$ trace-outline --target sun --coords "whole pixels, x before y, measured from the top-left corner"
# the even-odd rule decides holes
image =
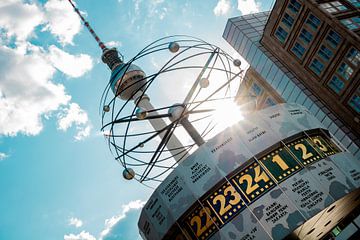
[[[228,127],[229,127],[244,119],[244,116],[240,108],[233,100],[229,99],[228,100],[224,100],[214,106],[215,111],[213,117],[213,121],[215,122],[216,126],[216,131],[214,132],[218,132],[222,131]]]

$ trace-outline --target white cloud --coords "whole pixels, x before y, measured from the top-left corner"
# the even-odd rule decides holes
[[[91,125],[87,124],[89,125],[83,126],[77,126],[77,134],[74,136],[75,140],[79,141],[84,139],[90,135],[91,129],[92,128]]]
[[[75,217],[71,217],[69,220],[69,225],[71,226],[75,226],[77,228],[81,227],[83,224],[82,220]]]
[[[48,56],[50,61],[53,65],[56,68],[60,71],[69,76],[74,78],[79,77],[80,77],[92,69],[93,65],[93,63],[92,59],[89,55],[83,54],[76,55],[72,55],[64,51],[53,45],[52,44],[49,48],[49,54]]]
[[[56,110],[62,105],[66,105],[72,97],[66,94],[65,89],[63,85],[54,83],[50,81],[56,70],[47,61],[41,48],[29,45],[24,47],[27,53],[26,55],[17,49],[11,49],[6,47],[0,46],[0,74],[1,78],[0,85],[0,135],[7,135],[14,136],[18,133],[22,133],[28,135],[36,135],[41,131],[43,126],[42,121],[43,116],[49,116],[50,113]]]
[[[90,125],[88,116],[86,112],[82,109],[80,107],[77,103],[70,103],[68,108],[63,109],[62,112],[59,113],[58,118],[58,129],[65,131],[72,126],[75,125],[77,130],[77,133],[74,138],[77,140],[81,140],[85,138],[90,135],[91,125]]]
[[[0,161],[2,161],[9,157],[9,155],[4,153],[0,152]]]
[[[244,15],[252,13],[256,13],[260,11],[260,5],[254,0],[238,0],[238,10]]]
[[[60,108],[70,108],[75,106],[69,105],[71,98],[66,92],[64,85],[53,82],[52,79],[57,69],[70,77],[80,77],[92,68],[93,62],[90,56],[84,54],[72,55],[52,45],[47,53],[42,47],[33,45],[27,40],[34,35],[34,29],[44,23],[48,23],[45,28],[53,34],[64,44],[71,43],[73,38],[79,31],[81,27],[79,19],[70,6],[67,1],[49,0],[43,8],[33,3],[25,3],[19,0],[0,0],[0,32],[6,34],[1,34],[0,41],[0,73],[1,77],[0,86],[0,135],[14,136],[20,133],[27,135],[36,135],[43,129],[42,119],[47,118],[53,113],[59,111]],[[87,115],[82,109],[79,113],[81,117],[86,116],[86,123],[73,122],[77,129],[75,139],[79,140],[89,135],[91,127],[88,123]],[[5,46],[15,37],[15,46],[9,47]]]
[[[96,240],[96,238],[88,232],[83,231],[81,232],[80,233],[75,235],[75,234],[64,235],[64,240]]]
[[[0,30],[1,28],[5,29],[8,38],[14,36],[20,41],[26,40],[33,32],[35,27],[42,23],[44,20],[44,15],[40,9],[36,4],[27,3],[23,3],[19,0],[0,0]]]
[[[226,15],[228,14],[231,8],[231,5],[230,0],[219,0],[217,4],[213,10],[214,14],[217,16]]]
[[[130,211],[132,210],[136,210],[140,209],[144,206],[145,202],[140,200],[130,201],[129,203],[122,206],[122,210],[120,214],[112,217],[110,219],[106,219],[105,222],[105,229],[101,232],[101,236],[100,239],[103,239],[115,226],[117,224],[122,220],[126,218],[126,214]]]
[[[80,19],[74,11],[68,1],[62,0],[50,0],[44,5],[46,18],[48,22],[43,30],[48,30],[54,35],[58,38],[59,42],[64,45],[69,44],[73,44],[73,39],[76,34],[81,30],[81,23]]]

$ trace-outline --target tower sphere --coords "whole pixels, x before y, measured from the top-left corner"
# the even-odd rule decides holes
[[[203,88],[207,88],[209,85],[209,79],[207,78],[202,78],[200,81],[200,87]]]
[[[110,81],[111,88],[114,94],[123,100],[127,100],[132,99],[133,95],[138,91],[144,89],[146,84],[146,76],[141,68],[134,64],[127,64],[121,63],[112,70]]]
[[[104,105],[103,108],[104,113],[105,112],[109,112],[110,110],[110,106],[108,105]]]
[[[135,174],[134,170],[131,168],[125,168],[123,171],[123,176],[126,180],[130,180],[134,178]]]
[[[145,119],[147,115],[147,112],[142,110],[141,108],[137,108],[135,112],[136,117],[139,119]]]
[[[233,62],[234,66],[239,67],[241,66],[241,61],[238,59],[234,59]]]
[[[170,52],[175,53],[179,50],[180,47],[178,43],[176,42],[170,42],[168,47]]]

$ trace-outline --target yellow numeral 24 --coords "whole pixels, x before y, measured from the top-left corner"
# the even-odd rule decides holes
[[[264,171],[262,173],[260,167],[261,166],[258,166],[254,167],[255,176],[254,177],[255,184],[253,184],[253,179],[251,175],[247,174],[244,175],[240,177],[239,182],[241,184],[245,183],[243,182],[246,181],[247,183],[246,194],[250,194],[254,191],[260,187],[258,186],[260,185],[256,184],[262,180],[265,182],[269,181],[269,178]]]

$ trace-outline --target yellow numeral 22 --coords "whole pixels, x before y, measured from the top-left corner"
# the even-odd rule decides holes
[[[196,230],[196,236],[199,237],[213,224],[210,217],[208,213],[210,213],[210,209],[208,207],[202,208],[199,213],[199,215],[195,215],[191,220],[190,222],[191,226],[195,226]],[[206,218],[205,225],[202,225],[202,221],[201,218],[205,216]]]

